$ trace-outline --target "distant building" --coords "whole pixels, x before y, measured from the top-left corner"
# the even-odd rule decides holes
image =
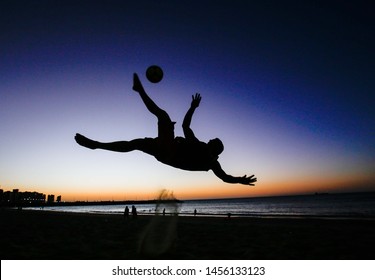
[[[36,204],[45,203],[45,194],[36,192],[27,192],[29,191],[21,193],[21,201],[25,204]]]
[[[47,199],[47,203],[54,203],[55,199],[55,196],[53,195],[48,195]]]
[[[57,197],[56,202],[59,202],[57,203],[61,202],[61,195],[60,195],[58,196]]]
[[[13,189],[13,191],[11,197],[11,203],[15,203],[15,204],[19,203],[20,198],[19,195],[19,189]]]
[[[11,202],[11,192],[9,191],[5,191],[4,193],[3,191],[2,202],[1,200],[2,204],[7,204]]]

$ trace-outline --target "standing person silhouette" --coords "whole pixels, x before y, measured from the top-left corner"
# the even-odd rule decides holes
[[[77,133],[75,137],[76,142],[80,145],[92,149],[100,149],[118,152],[129,152],[138,150],[153,156],[159,161],[167,165],[184,170],[195,171],[205,171],[212,170],[217,177],[228,183],[238,183],[253,186],[257,180],[254,175],[248,176],[237,177],[226,174],[218,161],[219,154],[225,149],[220,139],[216,138],[211,140],[207,143],[199,141],[195,136],[190,126],[191,120],[195,109],[199,106],[201,99],[200,93],[193,95],[191,105],[184,118],[182,126],[185,137],[175,137],[174,132],[174,128],[175,122],[172,122],[167,112],[158,107],[145,91],[138,75],[134,72],[133,81],[133,90],[138,92],[148,110],[158,118],[158,137],[154,138],[143,138],[126,141],[121,141],[106,143],[95,141]]]
[[[135,206],[133,204],[132,208],[132,212],[131,210],[132,214],[133,219],[137,218],[137,210]]]
[[[129,209],[127,205],[124,210],[124,217],[126,220],[129,216]]]

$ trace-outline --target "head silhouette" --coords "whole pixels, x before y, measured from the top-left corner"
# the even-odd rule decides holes
[[[217,155],[217,156],[223,152],[224,148],[224,146],[221,140],[217,138],[213,139],[208,142],[208,146],[212,154]]]

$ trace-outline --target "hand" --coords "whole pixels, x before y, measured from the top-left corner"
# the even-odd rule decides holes
[[[247,175],[246,175],[242,177],[240,177],[240,183],[243,184],[252,186],[256,185],[253,183],[257,182],[257,178],[254,178],[255,175],[250,175],[252,176],[247,177]]]
[[[193,94],[192,98],[191,107],[195,109],[195,108],[199,107],[200,101],[201,101],[201,97],[199,93],[196,93],[195,96]]]

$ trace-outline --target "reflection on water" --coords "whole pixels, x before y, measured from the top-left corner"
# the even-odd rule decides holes
[[[193,215],[196,208],[198,215],[226,215],[230,212],[232,216],[238,215],[245,216],[260,216],[279,215],[296,216],[300,215],[305,216],[321,216],[362,217],[375,216],[375,193],[356,193],[352,194],[336,194],[316,195],[294,196],[231,199],[213,200],[197,200],[187,201],[169,206],[167,207],[166,215],[171,215],[173,211],[182,215]],[[92,213],[122,214],[126,205],[121,205],[62,206],[45,207],[44,210],[73,212]],[[137,209],[140,214],[154,214],[163,210],[160,205],[152,204],[137,204]]]

